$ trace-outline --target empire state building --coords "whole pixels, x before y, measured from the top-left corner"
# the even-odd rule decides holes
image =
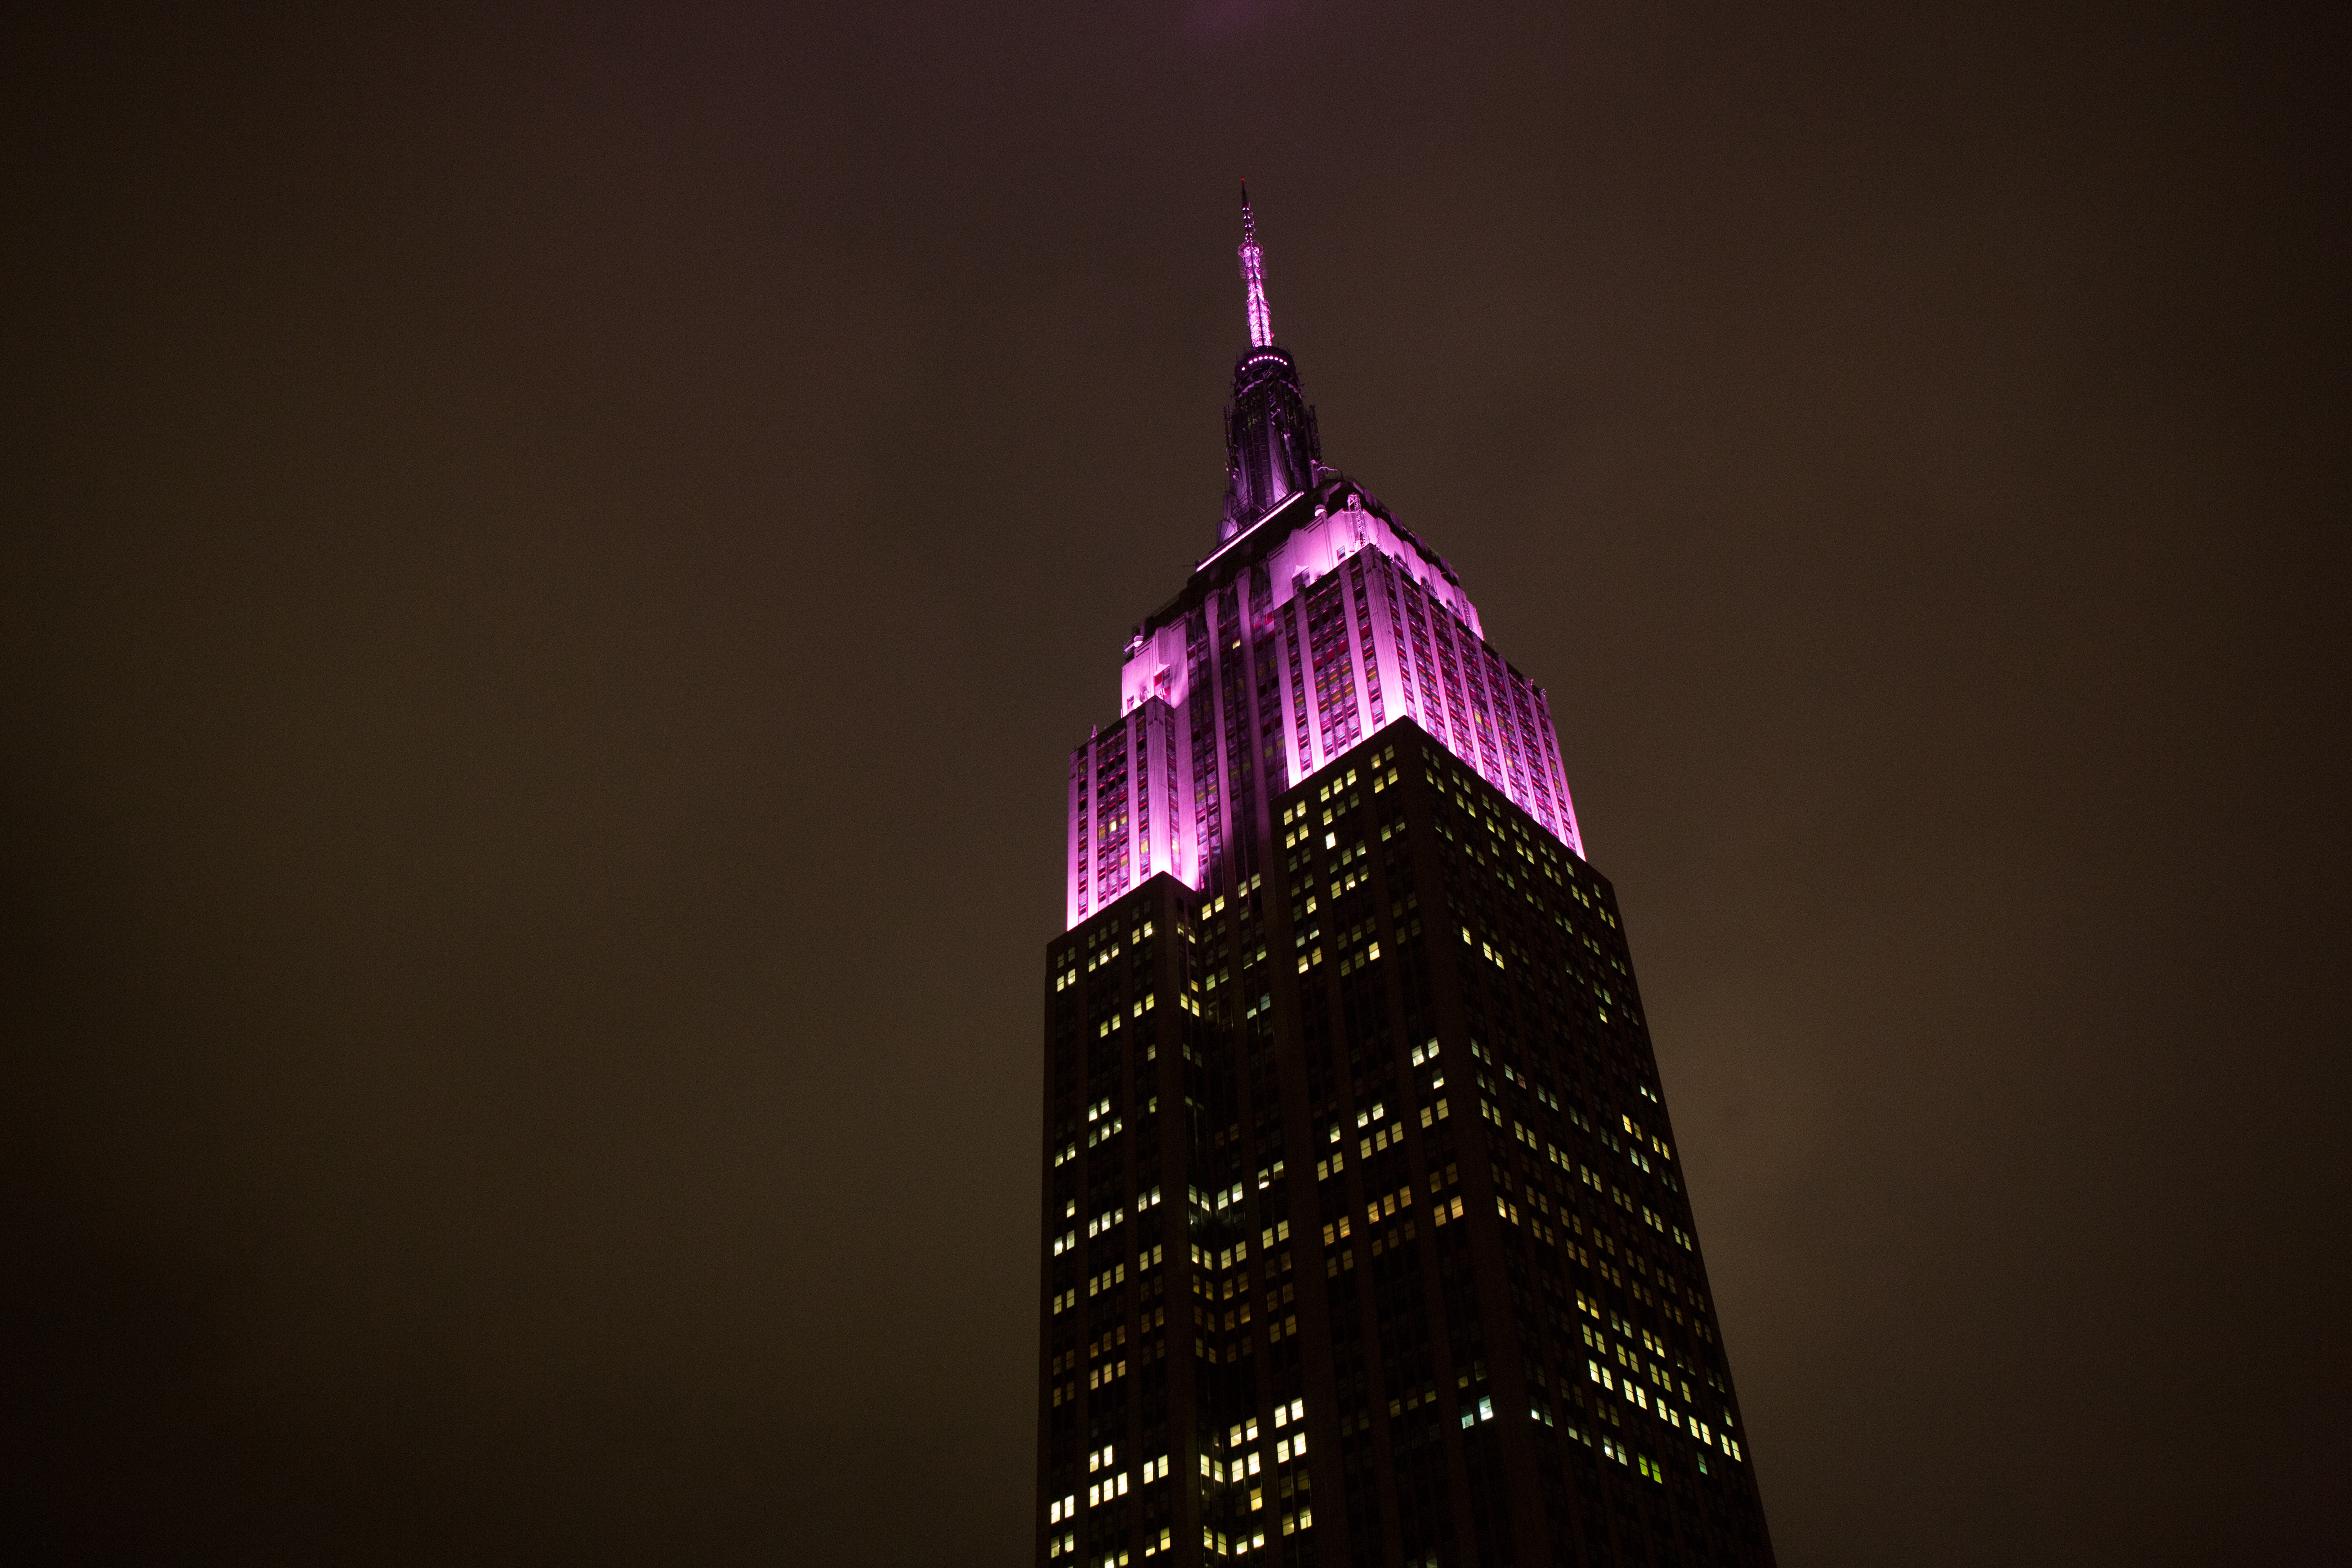
[[[1502,657],[1453,568],[1359,480],[1327,463],[1294,358],[1276,342],[1255,218],[1244,192],[1240,262],[1249,338],[1224,416],[1227,484],[1214,541],[1176,595],[1142,619],[1125,647],[1118,710],[1069,758],[1065,933],[1047,948],[1035,1556],[1042,1566],[1224,1563],[1392,1568],[1773,1562],[1687,1191],[1612,888],[1586,860],[1545,688]]]

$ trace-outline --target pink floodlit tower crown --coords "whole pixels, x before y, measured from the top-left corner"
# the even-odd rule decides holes
[[[1248,330],[1252,347],[1266,347],[1274,342],[1264,279],[1263,252],[1256,240],[1253,210],[1250,205],[1244,182],[1242,188],[1243,237],[1238,252],[1242,275],[1245,284]]]
[[[1182,591],[1139,625],[1127,645],[1119,713],[1070,754],[1066,920],[1073,927],[1160,872],[1212,893],[1248,888],[1276,847],[1265,804],[1390,723],[1407,719],[1461,759],[1580,858],[1583,847],[1560,759],[1548,693],[1486,642],[1478,613],[1449,564],[1392,515],[1365,486],[1322,462],[1314,410],[1305,403],[1291,355],[1273,345],[1259,246],[1244,187],[1241,253],[1251,344],[1236,363],[1234,401],[1226,410],[1228,485],[1217,547],[1195,565]]]

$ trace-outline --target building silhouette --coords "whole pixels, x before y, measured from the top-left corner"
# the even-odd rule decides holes
[[[1127,644],[1119,713],[1071,754],[1064,934],[1048,946],[1036,1560],[1055,1568],[1160,1561],[1404,1568],[1772,1563],[1746,1439],[1612,888],[1585,862],[1545,690],[1496,652],[1454,571],[1358,481],[1326,464],[1291,355],[1274,344],[1262,252],[1244,191],[1241,258],[1250,334],[1226,414],[1228,484],[1216,546]]]

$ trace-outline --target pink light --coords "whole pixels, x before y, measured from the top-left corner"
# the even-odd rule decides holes
[[[1239,250],[1241,271],[1245,283],[1248,321],[1252,347],[1271,346],[1273,339],[1263,274],[1263,254],[1255,237],[1254,216],[1248,201],[1245,182],[1243,188],[1244,237]]]

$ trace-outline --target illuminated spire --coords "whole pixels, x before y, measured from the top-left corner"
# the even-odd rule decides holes
[[[1252,347],[1265,347],[1274,342],[1265,288],[1262,252],[1255,237],[1254,216],[1249,204],[1244,181],[1242,190],[1243,237],[1239,251],[1241,271],[1246,286],[1246,303]]]

